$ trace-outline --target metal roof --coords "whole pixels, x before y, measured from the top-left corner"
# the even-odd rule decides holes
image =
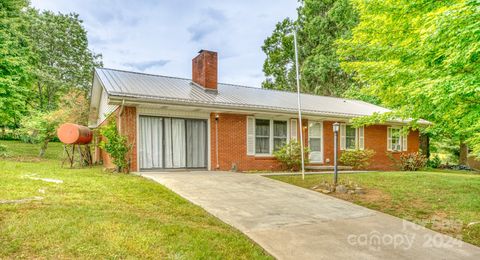
[[[163,101],[172,101],[179,103],[218,106],[235,108],[236,107],[277,111],[284,111],[293,112],[297,111],[297,93],[220,83],[218,83],[218,91],[207,91],[194,83],[189,79],[155,75],[102,68],[96,68],[95,74],[101,82],[109,96],[114,97],[136,98],[152,100],[159,103]],[[370,115],[376,112],[381,113],[391,111],[385,108],[361,101],[348,99],[305,94],[301,94],[302,111],[325,116],[352,117]]]

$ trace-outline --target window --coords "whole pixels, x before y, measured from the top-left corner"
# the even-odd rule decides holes
[[[274,151],[275,151],[279,150],[282,146],[286,144],[287,140],[287,121],[273,121],[273,125],[274,129],[273,133],[273,137],[274,147],[273,145]]]
[[[258,154],[269,154],[270,152],[270,120],[256,119],[255,122],[255,152]]]
[[[346,125],[345,130],[345,141],[346,149],[352,149],[352,150],[356,149],[357,145],[356,136],[357,138],[356,131],[358,130],[350,125]]]
[[[355,128],[351,125],[344,124],[340,124],[340,149],[343,150],[353,150],[358,149],[363,150],[364,148],[364,128],[363,126],[356,128]]]
[[[254,136],[255,147],[254,152],[250,152],[249,154],[254,155],[254,154],[263,155],[269,155],[280,148],[287,143],[288,133],[288,121],[277,120],[267,119],[253,119],[252,117],[250,124],[254,122],[255,126],[250,129],[255,132],[251,134],[252,138],[252,142],[249,142],[247,137],[247,146],[249,145],[253,146],[253,137]],[[251,149],[247,147],[247,151],[248,150]]]
[[[401,132],[401,128],[395,127],[389,127],[388,130],[388,150],[397,151],[402,151],[402,146],[403,138]]]

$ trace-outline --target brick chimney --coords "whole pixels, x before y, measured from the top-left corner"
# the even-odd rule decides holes
[[[200,50],[198,55],[192,60],[192,81],[197,84],[209,90],[217,90],[217,66],[218,60],[216,52],[205,50]]]

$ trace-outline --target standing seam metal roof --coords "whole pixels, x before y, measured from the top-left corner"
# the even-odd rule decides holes
[[[102,68],[96,68],[95,73],[104,86],[107,93],[112,96],[123,97],[142,98],[162,101],[174,101],[179,103],[192,104],[204,104],[248,108],[259,108],[271,110],[288,111],[297,111],[297,97],[296,93],[283,91],[273,90],[229,84],[219,83],[217,88],[217,92],[208,91],[192,83],[191,79],[180,78],[123,71],[119,70]],[[361,101],[355,100],[306,94],[301,94],[302,110],[315,114],[323,115],[352,116],[364,116],[379,113],[390,112],[388,109]]]

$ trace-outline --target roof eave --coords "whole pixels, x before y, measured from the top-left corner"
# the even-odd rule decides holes
[[[115,93],[111,92],[109,93],[111,104],[115,104],[123,100],[131,102],[142,103],[157,104],[159,103],[169,105],[178,105],[189,106],[194,105],[203,108],[209,108],[213,110],[221,108],[222,109],[232,109],[247,112],[269,112],[289,114],[294,115],[299,112],[295,109],[291,109],[274,107],[232,104],[226,103],[196,102],[189,100],[185,100],[170,98],[163,98],[134,95],[127,95],[123,93]],[[329,117],[334,118],[349,119],[361,117],[369,115],[351,114],[308,110],[302,109],[302,113],[306,115]],[[402,121],[392,121],[386,123],[402,123]]]

